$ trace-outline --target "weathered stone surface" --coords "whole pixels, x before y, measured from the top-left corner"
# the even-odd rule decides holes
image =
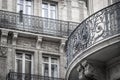
[[[18,47],[19,46],[26,47],[30,47],[35,48],[36,46],[36,40],[34,39],[23,37],[18,37],[17,42]]]
[[[0,57],[0,80],[5,80],[6,78],[6,58],[2,57]]]
[[[42,42],[42,46],[41,46],[43,50],[55,52],[58,52],[59,50],[59,44],[54,42],[44,41]]]

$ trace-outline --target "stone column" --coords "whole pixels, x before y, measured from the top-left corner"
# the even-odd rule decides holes
[[[8,31],[4,30],[0,31],[2,32],[1,37],[1,45],[7,45],[7,43]]]

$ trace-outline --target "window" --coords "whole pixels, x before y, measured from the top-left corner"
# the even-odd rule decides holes
[[[23,11],[24,14],[28,14],[31,15],[32,13],[32,0],[17,0],[17,12]]]
[[[59,76],[59,62],[58,57],[50,56],[48,56],[44,55],[43,58],[43,70],[42,68],[43,72],[42,70],[44,76],[54,77],[58,78]]]
[[[21,52],[23,53],[17,52],[16,55],[16,72],[21,73],[26,73],[31,74],[32,72],[32,55],[29,53],[25,53]]]
[[[57,18],[57,3],[56,2],[52,2],[48,1],[50,2],[43,1],[42,6],[42,17],[47,17],[43,19],[43,32],[51,34],[56,34],[58,27],[57,29],[57,25],[56,20],[53,20]],[[47,19],[47,18],[51,18],[52,19]]]
[[[53,2],[43,2],[42,5],[42,16],[45,17],[49,18],[56,19],[57,15],[57,3]]]

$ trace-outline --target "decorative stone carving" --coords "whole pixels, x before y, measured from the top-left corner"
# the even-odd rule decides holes
[[[61,40],[60,48],[60,52],[63,53],[64,52],[65,42],[67,40]]]
[[[36,43],[36,48],[39,49],[41,48],[42,42],[42,37],[40,36],[39,35]]]
[[[94,75],[94,70],[95,72],[94,66],[93,68],[92,64],[88,63],[86,60],[81,63],[84,68],[84,73],[85,75],[90,77]]]
[[[84,70],[82,65],[80,64],[77,69],[77,70],[79,73],[79,78],[80,80],[84,78],[85,77],[84,74]]]
[[[1,44],[3,45],[7,45],[7,41],[8,31],[4,30],[0,31],[2,32],[1,37]]]
[[[8,49],[7,47],[2,47],[1,45],[0,50],[0,56],[2,57],[6,56]]]
[[[94,78],[96,74],[95,73],[95,68],[91,65],[93,64],[88,63],[85,59],[85,61],[81,62],[79,66],[78,65],[77,70],[79,73],[79,79],[81,80],[85,79],[83,80],[97,80]]]

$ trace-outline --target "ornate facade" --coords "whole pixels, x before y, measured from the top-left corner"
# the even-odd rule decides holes
[[[92,0],[93,5],[93,12],[96,12],[90,16],[86,19],[81,22],[75,29],[68,38],[66,49],[67,57],[67,64],[68,64],[66,76],[66,80],[119,80],[120,78],[120,63],[119,65],[120,61],[120,25],[119,27],[120,19],[120,4],[119,0]],[[99,10],[100,8],[104,8],[100,10]],[[105,6],[106,4],[106,8]]]
[[[65,79],[66,67],[66,56],[64,50],[65,43],[67,39],[67,38],[74,29],[84,18],[88,16],[88,12],[86,4],[86,1],[78,0],[27,0],[0,0],[0,80],[42,80],[40,79],[47,80],[61,80]]]

